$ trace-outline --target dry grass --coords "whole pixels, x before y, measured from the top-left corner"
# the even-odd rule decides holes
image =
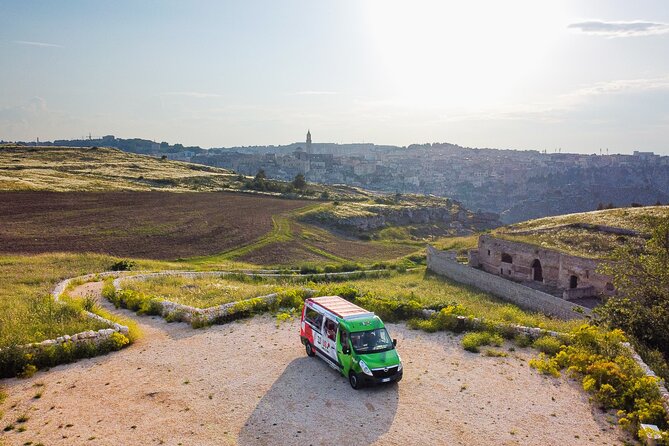
[[[144,191],[151,190],[185,191],[194,190],[219,190],[230,187],[235,181],[235,176],[228,170],[174,161],[162,160],[148,156],[128,153],[109,148],[27,147],[0,147],[0,190],[99,191],[122,190]]]
[[[533,244],[578,256],[593,258],[607,258],[611,256],[616,248],[630,245],[641,249],[645,242],[644,236],[649,235],[659,220],[669,218],[669,206],[650,206],[646,207],[613,209],[608,210],[571,214],[526,221],[495,230],[494,234],[501,238]],[[577,227],[573,224],[600,225],[637,231],[640,235],[621,235],[600,231],[595,228]]]
[[[236,280],[223,277],[202,277],[191,279],[175,276],[162,276],[142,281],[126,280],[121,283],[123,288],[141,292],[150,296],[200,308],[204,308],[270,294],[280,289],[276,281],[261,281],[257,282]]]
[[[92,254],[64,254],[60,253],[29,256],[16,255],[8,256],[0,256],[0,339],[0,348],[18,344],[37,342],[67,334],[73,334],[84,331],[105,328],[104,324],[81,315],[81,305],[65,301],[61,304],[54,302],[49,294],[56,283],[65,278],[108,270],[117,259],[109,256]],[[183,269],[184,265],[175,263],[146,261],[138,260],[136,268],[165,269]]]

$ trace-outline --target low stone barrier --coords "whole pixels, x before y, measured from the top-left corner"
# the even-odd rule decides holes
[[[204,308],[200,308],[189,306],[166,300],[160,301],[155,301],[155,305],[159,306],[162,318],[169,318],[173,321],[185,322],[191,324],[195,322],[206,324],[211,324],[218,320],[223,320],[229,317],[233,316],[233,311],[236,305],[255,300],[260,300],[269,305],[273,304],[276,300],[278,294],[275,293],[258,297],[224,304],[212,307]]]

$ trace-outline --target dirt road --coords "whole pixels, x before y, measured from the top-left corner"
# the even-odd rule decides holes
[[[114,354],[57,367],[26,380],[13,379],[2,382],[9,392],[1,427],[14,423],[15,429],[0,433],[0,441],[10,445],[36,444],[53,445],[287,445],[376,444],[380,445],[437,444],[460,445],[597,445],[622,443],[622,432],[590,405],[577,383],[540,376],[526,365],[533,352],[523,349],[503,359],[465,352],[459,345],[459,337],[444,333],[430,334],[410,330],[400,324],[389,324],[389,330],[396,339],[405,367],[404,379],[400,384],[357,391],[320,359],[306,357],[298,337],[298,321],[280,324],[267,316],[195,331],[182,322],[169,324],[156,317],[136,317],[144,331],[144,337],[130,347]],[[80,286],[78,294],[99,293],[100,283]],[[15,421],[24,413],[29,419],[22,424]]]

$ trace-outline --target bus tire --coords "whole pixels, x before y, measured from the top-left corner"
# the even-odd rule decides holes
[[[360,381],[356,373],[352,371],[349,374],[349,382],[352,388],[356,390],[360,388]]]
[[[315,352],[313,348],[313,347],[309,341],[307,341],[305,345],[305,348],[307,356],[311,357],[315,356]]]

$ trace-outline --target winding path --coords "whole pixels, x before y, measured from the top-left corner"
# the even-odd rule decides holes
[[[406,365],[405,378],[399,385],[353,391],[345,380],[319,360],[306,357],[299,342],[297,320],[279,325],[268,316],[196,330],[183,323],[169,324],[159,317],[140,317],[102,302],[109,310],[136,319],[145,335],[133,345],[119,352],[54,368],[26,380],[12,379],[3,382],[10,394],[2,426],[27,413],[26,430],[0,433],[0,440],[9,445],[22,445],[30,441],[50,445],[181,444],[185,445],[396,444],[600,445],[622,444],[622,432],[605,420],[606,415],[594,410],[576,383],[541,376],[526,366],[531,350],[514,352],[508,358],[494,358],[466,352],[459,346],[459,338],[447,333],[428,334],[409,330],[402,324],[389,324],[389,330],[399,341],[399,350]],[[84,284],[73,291],[74,295],[100,294],[102,282]]]

